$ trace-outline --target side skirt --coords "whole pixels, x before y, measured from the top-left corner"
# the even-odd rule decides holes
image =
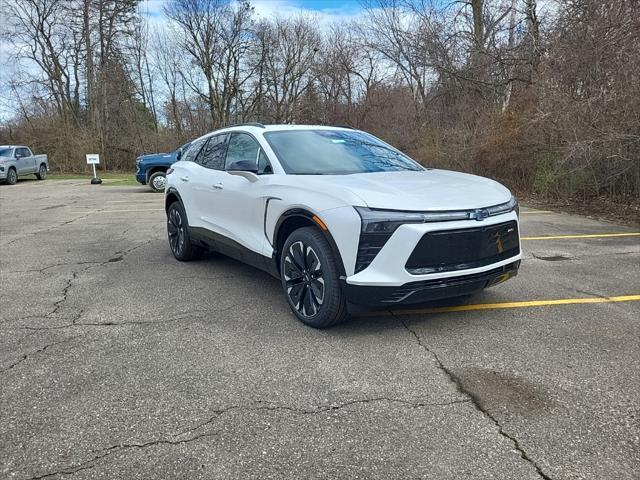
[[[225,236],[201,227],[189,227],[189,232],[192,239],[204,247],[252,266],[268,273],[279,280],[280,277],[274,262],[271,257],[264,256],[249,249],[237,242]]]

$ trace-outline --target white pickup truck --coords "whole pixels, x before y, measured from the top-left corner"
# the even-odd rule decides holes
[[[34,155],[29,147],[23,146],[0,145],[0,182],[4,182],[13,186],[17,181],[19,176],[35,174],[39,180],[45,180],[49,168],[47,155]]]

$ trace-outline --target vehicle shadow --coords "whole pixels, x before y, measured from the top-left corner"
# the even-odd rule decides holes
[[[426,302],[404,306],[396,305],[381,307],[372,307],[349,304],[350,319],[344,323],[322,331],[341,335],[370,333],[375,331],[388,329],[398,325],[402,318],[414,318],[419,315],[421,321],[428,322],[442,316],[429,310],[430,309],[463,305],[475,300],[477,296],[467,295],[449,299]],[[265,302],[276,297],[280,299],[283,313],[288,313],[288,306],[279,280],[265,272],[234,259],[215,252],[206,252],[200,261],[209,265],[214,268],[227,270],[229,274],[237,278],[242,282],[247,282],[247,288],[252,289],[246,292],[250,297],[258,299],[263,298]]]

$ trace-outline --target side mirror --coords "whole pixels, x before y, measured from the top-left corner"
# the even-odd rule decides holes
[[[15,153],[15,158],[16,160],[21,158],[24,156],[20,153]]]
[[[233,163],[229,165],[226,169],[229,172],[249,172],[257,174],[258,168],[257,162],[253,161],[245,160],[241,160]]]
[[[182,149],[179,149],[176,156],[176,161],[180,161],[183,153]]]

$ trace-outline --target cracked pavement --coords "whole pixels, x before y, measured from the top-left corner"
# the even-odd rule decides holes
[[[637,302],[440,313],[405,311],[362,313],[345,325],[318,332],[299,324],[289,311],[276,279],[225,257],[213,255],[186,265],[172,259],[165,237],[162,197],[142,187],[90,186],[87,181],[21,181],[15,187],[0,186],[0,478],[22,479],[307,478],[354,478],[633,479],[640,470],[640,310]],[[483,303],[634,294],[640,292],[640,251],[637,236],[594,240],[533,242],[525,245],[525,261],[518,278],[456,303]],[[564,213],[522,216],[522,235],[621,232],[626,228]]]

